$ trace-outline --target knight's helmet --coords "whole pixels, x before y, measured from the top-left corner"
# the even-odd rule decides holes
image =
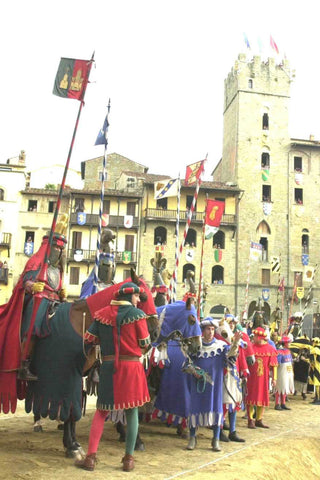
[[[56,266],[60,265],[62,270],[64,270],[65,258],[65,247],[67,243],[66,233],[68,225],[68,219],[69,219],[68,215],[64,213],[65,214],[60,214],[52,239],[52,244],[50,249],[49,258],[49,264],[56,267]],[[49,233],[48,235],[43,238],[49,238]]]

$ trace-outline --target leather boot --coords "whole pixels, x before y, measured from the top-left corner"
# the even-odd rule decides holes
[[[223,429],[220,429],[220,441],[227,442],[229,442],[229,440],[228,436],[224,433]]]
[[[220,452],[221,451],[219,439],[213,438],[211,443],[213,451],[218,452]]]
[[[93,471],[97,462],[96,454],[94,453],[87,455],[86,456],[84,459],[75,461],[75,466],[79,468],[81,468],[88,471]]]
[[[286,404],[282,404],[281,407],[282,410],[291,410],[291,408],[287,407]]]
[[[30,366],[30,360],[28,359],[24,360],[23,360],[20,368],[18,371],[18,373],[17,378],[21,380],[30,381],[37,381],[38,379],[38,377],[31,372],[29,368]]]
[[[194,436],[190,436],[189,442],[187,446],[187,450],[194,450],[197,444],[197,438]]]
[[[253,419],[248,419],[248,428],[250,429],[254,429],[256,428],[255,423]]]
[[[125,454],[125,455],[122,459],[123,467],[123,471],[124,471],[128,472],[133,470],[134,468],[134,460],[133,456],[129,454]]]
[[[281,406],[279,405],[281,404],[276,404],[275,406],[275,410],[282,410]]]
[[[229,440],[235,442],[241,442],[241,443],[245,442],[245,440],[241,438],[237,435],[236,431],[232,432],[230,432],[229,435]]]
[[[256,419],[255,424],[256,427],[268,429],[270,427],[266,425],[261,421],[263,420],[257,420]]]

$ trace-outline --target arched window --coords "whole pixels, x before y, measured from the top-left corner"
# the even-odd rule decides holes
[[[266,236],[271,234],[271,230],[268,224],[265,220],[262,220],[258,225],[256,231],[260,236]]]
[[[305,232],[308,232],[308,230],[304,229],[303,232],[301,239],[302,247],[302,254],[309,254],[309,235]]]
[[[223,284],[224,282],[224,269],[222,266],[218,265],[212,268],[211,283],[214,284]]]
[[[186,279],[187,275],[187,271],[190,270],[192,270],[194,273],[195,274],[195,266],[192,264],[188,263],[183,266],[183,270],[182,281],[184,283]],[[194,274],[194,277],[195,279],[195,275]]]
[[[154,245],[162,245],[166,244],[167,240],[167,232],[166,228],[160,226],[160,227],[155,228],[154,233]]]
[[[216,248],[225,249],[225,234],[220,229],[213,237],[213,248]]]
[[[263,152],[261,155],[261,168],[270,168],[270,154],[267,152]]]
[[[259,241],[259,242],[262,246],[262,260],[263,262],[267,262],[268,260],[268,238],[266,237],[261,237]]]
[[[248,81],[248,88],[252,89],[253,87],[253,81],[254,80],[250,79]]]
[[[4,189],[0,188],[0,201],[3,201],[4,199]]]
[[[267,113],[264,113],[262,119],[262,126],[263,130],[268,130],[269,128],[269,117]]]
[[[197,238],[197,232],[193,229],[190,228],[188,231],[185,241],[185,245],[194,246],[196,246]]]

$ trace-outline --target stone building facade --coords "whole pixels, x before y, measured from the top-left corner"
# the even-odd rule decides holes
[[[311,137],[307,141],[289,138],[289,110],[291,75],[288,60],[277,65],[272,57],[263,62],[259,56],[248,61],[245,55],[240,54],[225,82],[223,153],[222,158],[213,172],[214,179],[220,181],[233,181],[243,192],[239,206],[239,227],[236,239],[238,256],[235,275],[238,293],[234,311],[242,312],[260,297],[265,297],[265,308],[268,314],[278,305],[289,313],[295,310],[306,309],[311,312],[317,303],[319,281],[316,274],[312,282],[312,274],[317,268],[319,245],[319,216],[320,144]],[[249,261],[250,246],[252,241],[263,245],[262,261]],[[296,297],[292,298],[293,287],[304,288],[304,296],[298,304]],[[279,295],[278,286],[283,279],[285,287],[284,294]],[[273,268],[279,259],[281,266],[280,273]],[[313,286],[312,298],[307,299],[311,282]]]

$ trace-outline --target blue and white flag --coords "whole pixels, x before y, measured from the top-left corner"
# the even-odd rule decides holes
[[[108,132],[109,123],[108,119],[109,111],[109,106],[108,108],[108,112],[105,118],[105,120],[103,126],[100,130],[97,137],[95,144],[96,145],[107,145],[108,143],[108,136],[107,138]]]
[[[154,185],[154,197],[156,200],[167,197],[173,196],[177,196],[178,188],[178,180],[176,179],[166,179],[164,180],[155,182]]]

